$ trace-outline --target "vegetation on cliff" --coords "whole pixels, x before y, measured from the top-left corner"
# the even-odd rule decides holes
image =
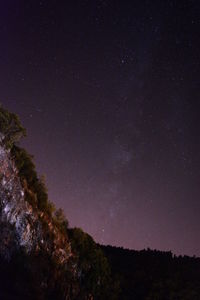
[[[48,199],[48,193],[43,178],[38,177],[32,156],[27,153],[25,149],[21,148],[18,143],[26,131],[21,124],[17,116],[0,107],[0,147],[2,166],[0,170],[1,182],[0,209],[1,237],[0,254],[1,263],[0,276],[2,277],[0,283],[0,297],[5,299],[10,297],[24,299],[90,299],[111,299],[109,284],[111,284],[110,270],[107,260],[102,251],[88,234],[77,228],[73,229],[68,228],[68,222],[61,209],[56,210],[55,206]]]

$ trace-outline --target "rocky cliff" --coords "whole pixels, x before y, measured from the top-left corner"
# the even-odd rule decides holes
[[[2,233],[1,245],[1,254],[8,259],[10,258],[14,250],[22,246],[26,253],[33,251],[37,251],[44,249],[50,254],[62,263],[66,263],[71,255],[72,255],[69,241],[66,236],[62,235],[53,223],[50,217],[46,214],[38,209],[34,209],[32,205],[27,202],[25,198],[25,188],[27,191],[27,187],[23,187],[19,176],[17,168],[9,150],[6,149],[2,142],[0,144],[0,201],[1,209],[0,222],[5,225],[7,223],[11,225],[9,231],[11,232]],[[52,234],[53,238],[49,239],[47,235]]]
[[[32,157],[23,148],[19,147],[19,141],[25,134],[25,130],[22,126],[17,116],[0,107],[0,299],[16,299],[67,300],[78,299],[82,300],[87,299],[116,299],[109,296],[109,286],[111,282],[109,266],[107,261],[101,250],[96,244],[91,237],[78,228],[73,229],[68,227],[68,223],[61,209],[56,210],[55,206],[49,202],[46,187],[43,180],[37,174]]]

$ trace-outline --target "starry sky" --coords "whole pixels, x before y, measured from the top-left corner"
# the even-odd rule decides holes
[[[71,226],[81,227],[100,243],[139,249],[148,248],[172,251],[176,254],[200,255],[200,142],[199,137],[200,119],[200,2],[196,0],[181,1],[169,0],[162,1],[138,0],[133,1],[111,0],[79,0],[67,1],[45,0],[2,0],[0,6],[0,100],[3,106],[19,115],[28,133],[28,137],[21,143],[34,156],[38,172],[45,175],[50,199],[59,207],[63,208]]]

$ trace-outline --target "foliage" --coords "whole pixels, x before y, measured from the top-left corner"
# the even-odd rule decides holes
[[[14,158],[16,166],[17,166],[19,176],[23,185],[25,189],[25,193],[26,199],[30,204],[42,211],[43,211],[49,215],[51,215],[54,210],[54,206],[53,204],[49,202],[48,197],[47,189],[45,185],[44,178],[38,178],[38,177],[35,166],[33,162],[33,156],[29,155],[26,150],[15,145],[14,144],[11,150],[12,157]]]
[[[107,260],[99,246],[95,243],[91,236],[84,232],[79,228],[69,229],[69,235],[73,251],[76,255],[76,259],[77,269],[80,286],[80,291],[77,299],[83,299],[90,294],[94,295],[94,299],[115,299],[115,296],[112,290],[112,284],[110,275],[110,268]]]
[[[54,212],[54,223],[58,228],[59,226],[59,230],[64,234],[68,234],[68,228],[69,224],[67,219],[66,218],[64,214],[64,212],[61,208],[59,209]]]
[[[15,114],[11,113],[5,109],[0,106],[0,131],[1,135],[0,139],[3,140],[3,141],[7,148],[11,148],[13,144],[18,142],[21,138],[22,137],[26,135],[26,131],[24,127],[22,126],[18,116]]]

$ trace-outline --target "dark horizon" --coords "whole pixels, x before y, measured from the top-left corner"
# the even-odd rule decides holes
[[[19,115],[28,135],[22,144],[34,156],[38,173],[45,174],[50,199],[59,207],[63,208],[71,226],[81,227],[99,243],[138,250],[148,248],[164,251],[171,251],[175,254],[200,256],[200,184],[199,102],[200,70],[199,41],[200,27],[199,21],[200,5],[199,1],[128,1],[86,0],[67,3],[41,0],[19,0],[14,3],[10,1],[1,1],[0,22],[1,48],[0,53],[0,101],[5,108]]]

